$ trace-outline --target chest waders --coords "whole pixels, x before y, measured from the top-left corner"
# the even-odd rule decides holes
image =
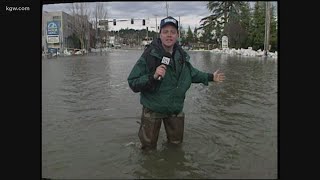
[[[168,143],[175,144],[181,144],[183,140],[184,124],[184,113],[182,112],[178,114],[174,114],[170,115],[162,114],[155,112],[143,106],[142,113],[140,127],[138,134],[140,140],[142,145],[141,148],[144,149],[154,149],[157,147],[157,143],[162,121],[163,121],[167,137],[167,139]]]

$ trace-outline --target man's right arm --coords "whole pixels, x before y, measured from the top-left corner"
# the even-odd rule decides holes
[[[133,92],[152,91],[154,90],[156,86],[157,80],[154,79],[154,72],[149,72],[148,68],[147,67],[146,61],[144,57],[141,57],[134,66],[132,70],[127,79],[130,87],[131,88]]]

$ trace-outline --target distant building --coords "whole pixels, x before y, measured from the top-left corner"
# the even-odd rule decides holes
[[[50,50],[54,49],[62,53],[65,49],[70,48],[76,48],[74,47],[78,44],[74,44],[74,29],[72,25],[73,23],[74,17],[62,11],[54,12],[48,12],[44,11],[42,15],[42,50],[46,52],[50,51]],[[87,46],[91,46],[91,33],[92,28],[87,32],[86,36],[86,44],[87,44],[86,48],[90,48]],[[88,26],[92,27],[92,25]]]
[[[46,34],[47,28],[46,29],[47,24],[47,20],[49,15],[48,16],[48,12],[44,11],[42,14],[42,52],[46,52],[48,51],[47,49],[47,45],[46,40],[47,42],[46,38],[47,40],[47,32]]]

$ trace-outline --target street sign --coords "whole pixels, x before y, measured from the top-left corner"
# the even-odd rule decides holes
[[[49,21],[51,22],[47,22],[47,35],[59,35],[60,22],[58,21]]]
[[[110,21],[106,20],[99,20],[99,25],[103,25],[101,26],[105,25],[108,25],[108,22]]]
[[[47,36],[47,43],[50,44],[59,43],[59,35],[55,36]]]

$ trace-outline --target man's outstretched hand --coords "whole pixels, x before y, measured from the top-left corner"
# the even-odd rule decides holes
[[[223,82],[225,79],[224,73],[220,72],[219,68],[218,70],[213,73],[213,81],[216,82]]]

